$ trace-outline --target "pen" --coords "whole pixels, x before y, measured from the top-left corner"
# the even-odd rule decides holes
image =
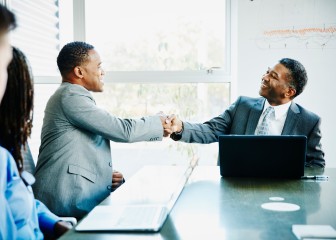
[[[328,176],[324,175],[312,175],[310,176],[302,176],[301,179],[308,179],[317,180],[324,179],[328,179]]]

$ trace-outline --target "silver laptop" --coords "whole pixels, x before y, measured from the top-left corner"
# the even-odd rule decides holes
[[[133,177],[123,185],[108,198],[108,205],[103,205],[105,202],[95,207],[75,228],[76,231],[133,231],[156,232],[160,230],[178,198],[189,178],[196,164],[192,164],[188,167],[184,166],[168,166],[163,167],[157,166],[148,166],[142,169]]]
[[[304,174],[304,167],[306,156],[307,140],[306,136],[290,136],[286,135],[274,136],[250,135],[223,135],[219,137],[219,159],[221,176],[226,177],[249,177],[272,178],[293,178],[300,179]]]

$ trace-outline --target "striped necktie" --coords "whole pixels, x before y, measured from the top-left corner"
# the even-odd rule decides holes
[[[273,119],[275,115],[274,108],[270,106],[265,110],[264,117],[262,120],[262,121],[258,127],[256,128],[255,135],[269,135],[269,129],[270,121],[273,116]]]

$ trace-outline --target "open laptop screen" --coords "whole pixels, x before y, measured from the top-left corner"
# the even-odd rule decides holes
[[[304,167],[306,155],[306,150],[307,140],[306,136],[289,136],[285,135],[275,136],[247,135],[223,135],[219,137],[219,152],[220,172],[223,177],[253,177],[276,178],[299,178],[304,175]]]

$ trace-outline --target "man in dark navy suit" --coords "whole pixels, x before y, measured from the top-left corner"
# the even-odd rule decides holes
[[[314,166],[325,167],[324,153],[321,147],[321,129],[320,131],[321,118],[315,114],[294,103],[293,99],[300,94],[301,94],[307,82],[307,74],[305,68],[300,62],[287,58],[283,58],[273,67],[268,69],[262,77],[259,93],[261,98],[240,97],[222,114],[204,123],[195,123],[183,122],[177,118],[174,119],[174,130],[170,137],[176,141],[180,141],[194,143],[207,143],[218,142],[218,135],[231,134],[249,135],[258,134],[258,129],[261,127],[264,117],[267,108],[272,107],[273,115],[269,119],[267,135],[303,135],[307,136],[307,145],[306,166]]]

